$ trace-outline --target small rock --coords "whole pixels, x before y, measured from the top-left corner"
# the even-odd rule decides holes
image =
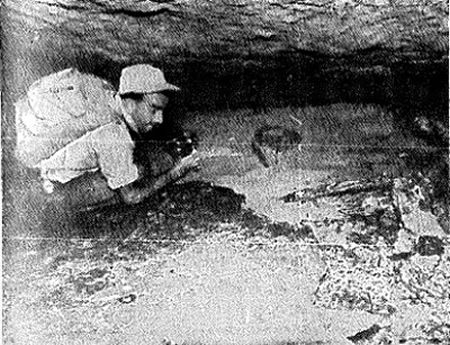
[[[408,214],[403,214],[402,219],[405,227],[413,232],[416,236],[445,236],[445,233],[441,227],[436,216],[435,216],[430,212],[425,212],[419,209],[415,209],[414,211]]]
[[[394,245],[394,254],[407,253],[411,252],[414,248],[415,240],[413,236],[403,229],[398,230],[398,235],[397,240]]]
[[[118,300],[120,303],[127,304],[131,303],[135,301],[137,297],[135,294],[129,294],[129,295],[118,298]]]

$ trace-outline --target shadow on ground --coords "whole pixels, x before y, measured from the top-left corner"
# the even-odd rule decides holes
[[[161,243],[193,240],[201,234],[208,234],[218,231],[218,225],[225,223],[232,223],[237,226],[245,229],[245,236],[261,235],[269,237],[285,236],[292,239],[314,239],[314,235],[308,227],[298,227],[287,222],[273,222],[263,215],[259,215],[249,209],[244,209],[245,196],[237,193],[230,188],[219,186],[210,182],[198,181],[190,181],[185,183],[175,184],[165,189],[156,196],[141,204],[133,206],[125,205],[119,205],[94,211],[66,214],[65,217],[53,216],[48,212],[45,216],[43,225],[50,234],[61,233],[61,228],[72,229],[64,232],[63,237],[96,238],[108,238],[112,240],[132,240],[138,242],[152,241]],[[55,219],[61,219],[62,223],[55,222]],[[55,208],[52,212],[58,212]]]

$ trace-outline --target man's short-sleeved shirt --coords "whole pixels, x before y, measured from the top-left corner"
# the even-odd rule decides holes
[[[127,127],[125,123],[118,120],[101,126],[77,139],[66,146],[47,159],[40,162],[37,166],[41,171],[41,176],[45,179],[65,183],[88,172],[100,171],[106,177],[108,185],[112,189],[117,189],[138,180],[138,171],[137,167],[133,162],[133,156],[134,144]]]

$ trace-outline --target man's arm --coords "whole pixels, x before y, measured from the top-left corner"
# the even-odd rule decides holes
[[[132,183],[118,189],[120,195],[123,201],[127,204],[136,204],[141,202],[149,196],[164,187],[179,180],[192,170],[197,168],[199,159],[196,153],[194,153],[181,159],[177,165],[166,173],[156,178],[150,178],[142,175],[138,180]]]
[[[108,181],[108,185],[111,189],[116,190],[123,201],[128,204],[134,204],[138,203],[165,186],[178,180],[197,167],[199,158],[197,151],[183,158],[170,170],[166,173],[155,178],[150,177],[145,171],[146,170],[136,165],[133,161],[134,144],[125,126],[111,123],[107,125],[95,132],[92,139],[93,145],[99,164],[102,173]]]

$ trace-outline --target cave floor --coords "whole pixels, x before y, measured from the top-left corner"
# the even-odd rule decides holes
[[[97,213],[68,220],[26,209],[36,187],[30,182],[22,183],[16,194],[17,217],[3,235],[3,340],[5,344],[382,344],[402,343],[407,344],[445,343],[450,338],[450,269],[448,218],[440,216],[427,196],[429,185],[427,178],[417,179],[418,161],[435,156],[437,151],[397,129],[390,113],[378,106],[339,104],[298,109],[280,108],[262,111],[242,110],[208,114],[187,114],[185,127],[196,131],[201,140],[198,150],[203,158],[200,171],[185,180],[190,187],[172,197],[168,196],[163,205]],[[366,191],[337,197],[325,197],[309,202],[284,202],[281,197],[294,191],[336,182],[376,178],[381,176],[394,182],[389,190]],[[264,125],[287,127],[299,131],[303,139],[300,144],[277,151],[263,148],[270,166],[265,168],[252,151],[251,144],[254,131]],[[238,194],[245,196],[244,208],[234,207],[241,202]]]

